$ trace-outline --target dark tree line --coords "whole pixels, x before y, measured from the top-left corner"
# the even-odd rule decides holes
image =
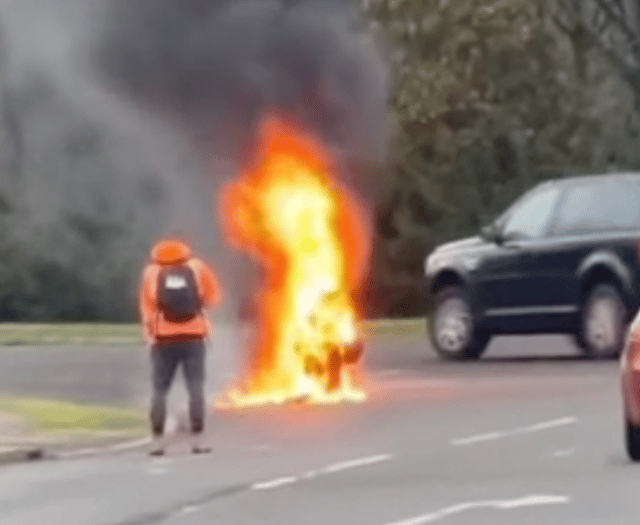
[[[378,212],[379,245],[376,272],[379,298],[388,298],[382,309],[393,316],[422,314],[429,305],[421,290],[424,257],[437,243],[474,233],[522,192],[543,179],[577,173],[593,173],[640,168],[638,103],[640,63],[637,42],[637,2],[606,0],[463,0],[454,2],[370,2],[367,9],[376,27],[390,38],[397,52],[397,78],[391,103],[400,127],[390,168],[395,172],[395,190]]]
[[[369,181],[392,179],[391,188],[375,208],[376,241],[370,278],[359,294],[369,316],[407,316],[423,314],[430,305],[422,289],[424,257],[440,242],[475,233],[521,193],[539,181],[568,174],[640,169],[640,18],[637,0],[430,0],[412,1],[370,0],[359,4],[372,31],[389,43],[394,76],[388,106],[398,124],[388,161],[369,170]],[[136,320],[135,292],[140,268],[153,236],[175,216],[166,211],[176,188],[148,167],[128,142],[122,140],[71,103],[46,77],[35,75],[16,86],[6,79],[6,48],[0,47],[0,319],[17,320]],[[183,201],[177,208],[190,211]]]

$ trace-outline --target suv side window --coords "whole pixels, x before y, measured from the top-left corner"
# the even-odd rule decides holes
[[[558,235],[582,235],[594,232],[604,232],[624,230],[640,230],[640,185],[636,183],[608,181],[595,184],[575,187],[569,190],[559,211],[554,233]]]
[[[541,237],[546,233],[551,217],[554,206],[557,201],[560,191],[556,188],[551,188],[533,194],[530,198],[525,200],[517,206],[517,208],[505,218],[502,229],[502,236],[506,239],[521,239],[525,240],[532,239],[537,239]]]

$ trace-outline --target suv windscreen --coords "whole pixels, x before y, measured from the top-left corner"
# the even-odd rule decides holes
[[[556,188],[551,188],[534,192],[529,198],[526,198],[521,201],[500,220],[502,224],[501,228],[501,234],[504,239],[536,239],[541,237],[546,233],[554,206],[558,198],[560,191]]]
[[[604,233],[618,231],[640,230],[640,184],[629,181],[606,181],[594,184],[577,186],[569,189],[559,211],[554,231],[555,235],[582,235],[597,232]]]

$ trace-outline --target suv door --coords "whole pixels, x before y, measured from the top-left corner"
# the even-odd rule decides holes
[[[560,196],[560,189],[552,185],[545,185],[522,199],[499,220],[497,227],[501,241],[497,243],[494,252],[486,257],[478,271],[479,301],[484,309],[484,315],[488,317],[507,317],[524,313],[531,305],[531,295],[537,293],[537,284],[535,277],[534,257],[539,244],[544,240],[551,224],[553,214]]]
[[[595,252],[608,253],[631,269],[636,267],[636,255],[635,240],[640,230],[640,180],[613,178],[611,179],[598,179],[570,187],[560,205],[557,218],[550,231],[550,243],[547,249],[539,253],[536,264],[544,271],[554,273],[557,285],[556,302],[577,307],[579,303],[579,283],[578,275],[580,266],[590,254]]]

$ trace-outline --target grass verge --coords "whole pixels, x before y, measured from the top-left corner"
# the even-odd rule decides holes
[[[365,321],[363,324],[364,329],[367,333],[376,335],[387,334],[398,335],[423,334],[426,329],[426,318],[413,318],[411,319],[389,319],[370,321]]]
[[[64,324],[18,324],[0,323],[0,345],[10,346],[69,345],[93,345],[100,344],[129,346],[142,344],[140,328],[138,324]],[[363,327],[366,332],[373,335],[385,334],[404,335],[423,333],[425,329],[425,318],[415,319],[388,319],[363,322]]]
[[[74,432],[119,431],[130,431],[143,429],[146,424],[146,416],[134,410],[112,407],[80,404],[49,400],[1,396],[0,401],[0,412],[17,416],[40,430]]]
[[[91,324],[87,323],[69,324],[64,323],[56,324],[16,324],[2,323],[0,327],[0,345],[33,345],[84,344],[136,345],[142,343],[140,328],[138,324]]]

